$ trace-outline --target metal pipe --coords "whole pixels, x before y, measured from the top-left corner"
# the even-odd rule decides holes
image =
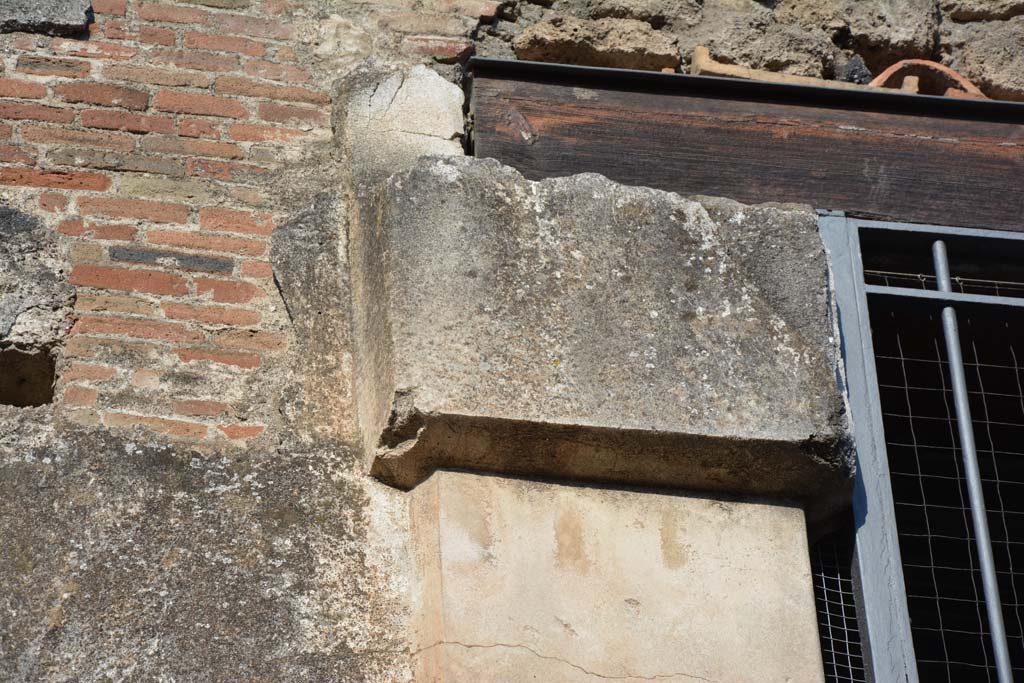
[[[987,614],[999,683],[1013,683],[1013,678],[998,586],[975,443],[959,335],[956,311],[951,305],[942,309],[942,318],[948,361],[952,382],[960,443],[971,509],[971,514],[982,578]],[[952,288],[945,243],[941,239],[933,242],[932,253],[939,292],[951,292]]]

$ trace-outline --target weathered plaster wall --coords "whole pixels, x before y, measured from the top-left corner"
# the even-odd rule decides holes
[[[332,131],[333,83],[422,62],[457,84],[468,53],[510,55],[517,37],[557,14],[604,21],[616,50],[644,60],[677,48],[683,65],[690,45],[708,43],[720,59],[823,76],[857,51],[871,65],[891,56],[939,56],[1000,96],[1024,99],[1018,43],[1024,5],[1018,2],[864,3],[647,2],[554,0],[550,5],[478,0],[181,0],[94,0],[84,33],[76,28],[75,1],[62,2],[60,18],[22,21],[24,2],[1,1],[0,36],[0,343],[53,350],[58,370],[56,403],[36,408],[0,407],[0,679],[14,681],[410,681],[410,580],[407,496],[365,475],[353,396],[347,233],[357,209],[351,153]],[[432,136],[455,154],[461,142],[450,127]]]

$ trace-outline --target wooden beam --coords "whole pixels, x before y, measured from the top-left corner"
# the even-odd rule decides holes
[[[688,195],[702,194],[731,197],[745,203],[794,202],[866,216],[904,221],[1024,231],[1024,105],[1005,102],[981,102],[898,93],[857,92],[681,75],[624,72],[620,70],[573,68],[489,60],[476,63],[473,86],[474,152],[477,157],[493,157],[516,168],[531,180],[594,171],[622,183],[655,187]]]

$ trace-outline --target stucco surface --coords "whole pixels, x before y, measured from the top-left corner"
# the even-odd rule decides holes
[[[618,680],[714,681],[718,683],[808,683],[823,681],[802,511],[791,507],[701,497],[574,487],[441,471],[412,493],[415,556],[421,583],[417,608],[415,669],[417,681],[501,683],[531,680],[581,682],[612,678]]]

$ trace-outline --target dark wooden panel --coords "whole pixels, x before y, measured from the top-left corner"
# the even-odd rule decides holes
[[[533,179],[595,171],[622,183],[657,187],[686,195],[701,194],[731,197],[743,202],[801,202],[820,208],[912,222],[1024,230],[1024,106],[1007,103],[972,103],[902,95],[834,96],[821,89],[770,88],[757,83],[745,98],[742,84],[716,92],[707,79],[675,77],[673,89],[649,86],[654,77],[635,89],[620,80],[603,84],[593,74],[575,84],[572,75],[533,79],[504,77],[491,67],[474,78],[473,93],[475,155],[500,159]]]

